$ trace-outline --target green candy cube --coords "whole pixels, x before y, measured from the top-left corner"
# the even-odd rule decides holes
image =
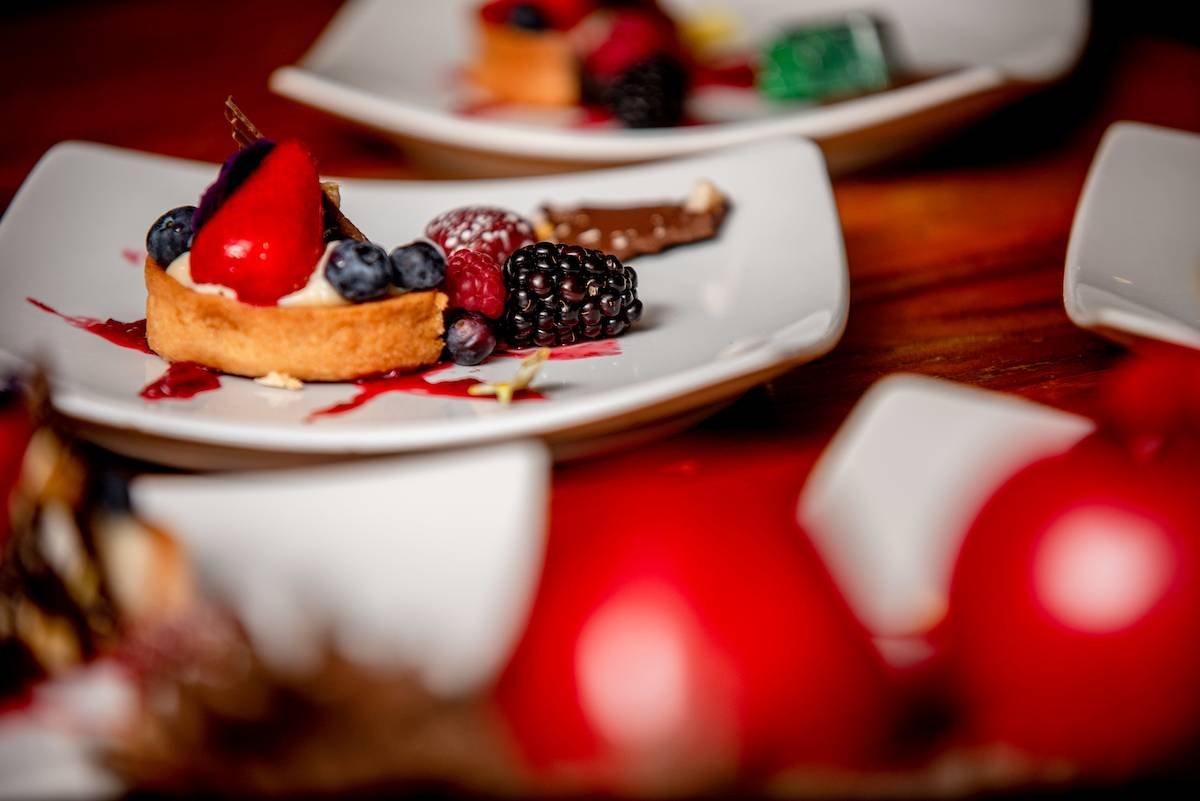
[[[835,96],[848,95],[885,88],[889,82],[889,73],[880,28],[869,16],[857,14],[839,20],[811,25],[792,30],[767,44],[763,51],[758,77],[759,90],[768,97],[777,100],[819,100]]]

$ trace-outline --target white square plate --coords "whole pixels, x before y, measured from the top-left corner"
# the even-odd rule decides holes
[[[857,614],[879,640],[886,656],[903,661],[920,652],[913,647],[943,616],[954,563],[962,538],[982,504],[1009,475],[1034,460],[1066,450],[1093,429],[1091,421],[1015,397],[932,378],[900,374],[880,380],[860,400],[815,467],[801,496],[799,516]]]
[[[197,466],[189,454],[163,443],[199,443],[253,453],[346,455],[431,449],[536,435],[565,439],[579,432],[620,431],[717,402],[832,348],[844,329],[847,311],[847,276],[839,225],[821,153],[811,142],[774,141],[685,160],[578,175],[504,181],[426,183],[347,180],[341,194],[349,217],[388,249],[421,235],[427,221],[447,208],[490,203],[529,213],[545,200],[637,201],[684,196],[699,177],[712,180],[732,198],[733,208],[718,239],[636,261],[645,319],[618,340],[621,356],[548,362],[536,385],[548,399],[502,406],[489,400],[386,394],[348,414],[310,419],[311,413],[349,399],[357,392],[350,384],[314,384],[297,393],[265,388],[243,378],[222,377],[222,388],[187,400],[144,401],[138,391],[165,370],[160,358],[117,347],[27,303],[32,297],[68,314],[129,321],[144,317],[145,292],[140,257],[146,229],[164,210],[194,201],[215,175],[216,167],[87,144],[61,144],[48,153],[26,181],[0,225],[0,348],[18,356],[45,356],[51,364],[56,404],[64,413],[104,430],[104,444],[160,461]],[[478,368],[454,368],[444,378],[474,375],[487,381],[512,377],[516,361],[495,357]],[[130,430],[154,439],[155,447],[139,447]]]
[[[746,101],[747,92],[723,102],[717,92],[703,102],[724,122],[653,131],[580,129],[557,114],[528,115],[514,119],[471,118],[457,112],[464,102],[456,77],[470,61],[474,42],[471,19],[481,0],[353,0],[347,3],[300,63],[274,72],[270,85],[277,93],[369,126],[406,137],[466,151],[483,151],[541,161],[576,163],[629,162],[696,153],[785,134],[827,140],[836,166],[857,166],[901,150],[1065,74],[1076,61],[1088,36],[1089,10],[1085,0],[875,0],[869,4],[858,0],[760,0],[718,3],[678,0],[665,4],[679,12],[726,7],[743,23],[747,40],[757,42],[798,21],[866,10],[888,23],[899,64],[911,72],[934,75],[926,80],[830,105],[775,105]],[[873,129],[878,135],[855,135]]]
[[[1064,299],[1067,313],[1076,324],[1122,341],[1134,335],[1200,348],[1200,135],[1137,123],[1118,123],[1107,130],[1089,173],[1072,228],[1064,280]]]

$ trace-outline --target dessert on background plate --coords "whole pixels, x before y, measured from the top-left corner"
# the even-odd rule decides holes
[[[483,20],[483,0],[396,4],[388,0],[350,0],[301,59],[272,73],[272,91],[401,139],[410,156],[465,177],[508,176],[647,161],[706,152],[786,134],[812,138],[824,148],[831,172],[840,173],[901,155],[953,132],[965,123],[1063,78],[1083,51],[1089,32],[1089,4],[1083,0],[963,3],[952,0],[876,0],[868,6],[854,0],[747,0],[715,3],[704,0],[663,0],[679,38],[701,68],[690,74],[680,125],[650,130],[628,128],[609,107],[585,97],[579,64],[602,45],[552,28],[528,31],[516,25],[542,22],[524,9],[513,22]],[[502,99],[471,76],[482,72],[485,32],[524,43],[512,46],[509,61],[518,70],[505,88],[521,87],[539,62],[542,41],[558,42],[550,67],[581,102],[554,105]],[[611,29],[613,15],[645,16],[644,4],[630,3],[597,12],[601,32]],[[613,69],[644,60],[645,52],[613,45]],[[582,52],[569,61],[564,54],[576,42]],[[534,0],[526,6],[558,6]],[[627,42],[653,41],[630,35]]]
[[[467,107],[468,113],[485,115],[509,103],[537,107],[583,107],[583,127],[617,123],[630,128],[657,128],[704,123],[688,102],[704,89],[744,95],[735,105],[767,108],[781,103],[820,102],[886,89],[896,82],[880,22],[864,13],[836,14],[807,23],[782,27],[763,42],[759,52],[741,31],[741,23],[731,11],[710,9],[675,17],[654,0],[490,0],[477,8],[475,62],[465,71],[471,85],[482,91],[485,99]]]

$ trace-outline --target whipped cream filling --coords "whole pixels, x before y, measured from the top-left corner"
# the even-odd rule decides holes
[[[350,301],[342,297],[325,278],[325,268],[331,253],[338,242],[330,242],[326,247],[322,255],[318,260],[305,286],[279,299],[276,305],[283,307],[326,307],[350,305]],[[167,266],[166,273],[182,285],[202,294],[214,294],[234,300],[238,299],[235,290],[224,285],[209,283],[196,283],[192,277],[190,263],[190,252],[186,251]]]

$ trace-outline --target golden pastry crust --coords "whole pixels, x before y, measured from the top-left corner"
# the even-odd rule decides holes
[[[336,307],[294,307],[254,306],[216,295],[198,293],[180,284],[149,258],[145,264],[147,340],[152,350],[170,362],[193,361],[228,374],[258,377],[277,371],[304,381],[342,381],[393,370],[411,370],[437,362],[443,349],[443,312],[448,298],[438,291],[412,292],[380,301]]]

